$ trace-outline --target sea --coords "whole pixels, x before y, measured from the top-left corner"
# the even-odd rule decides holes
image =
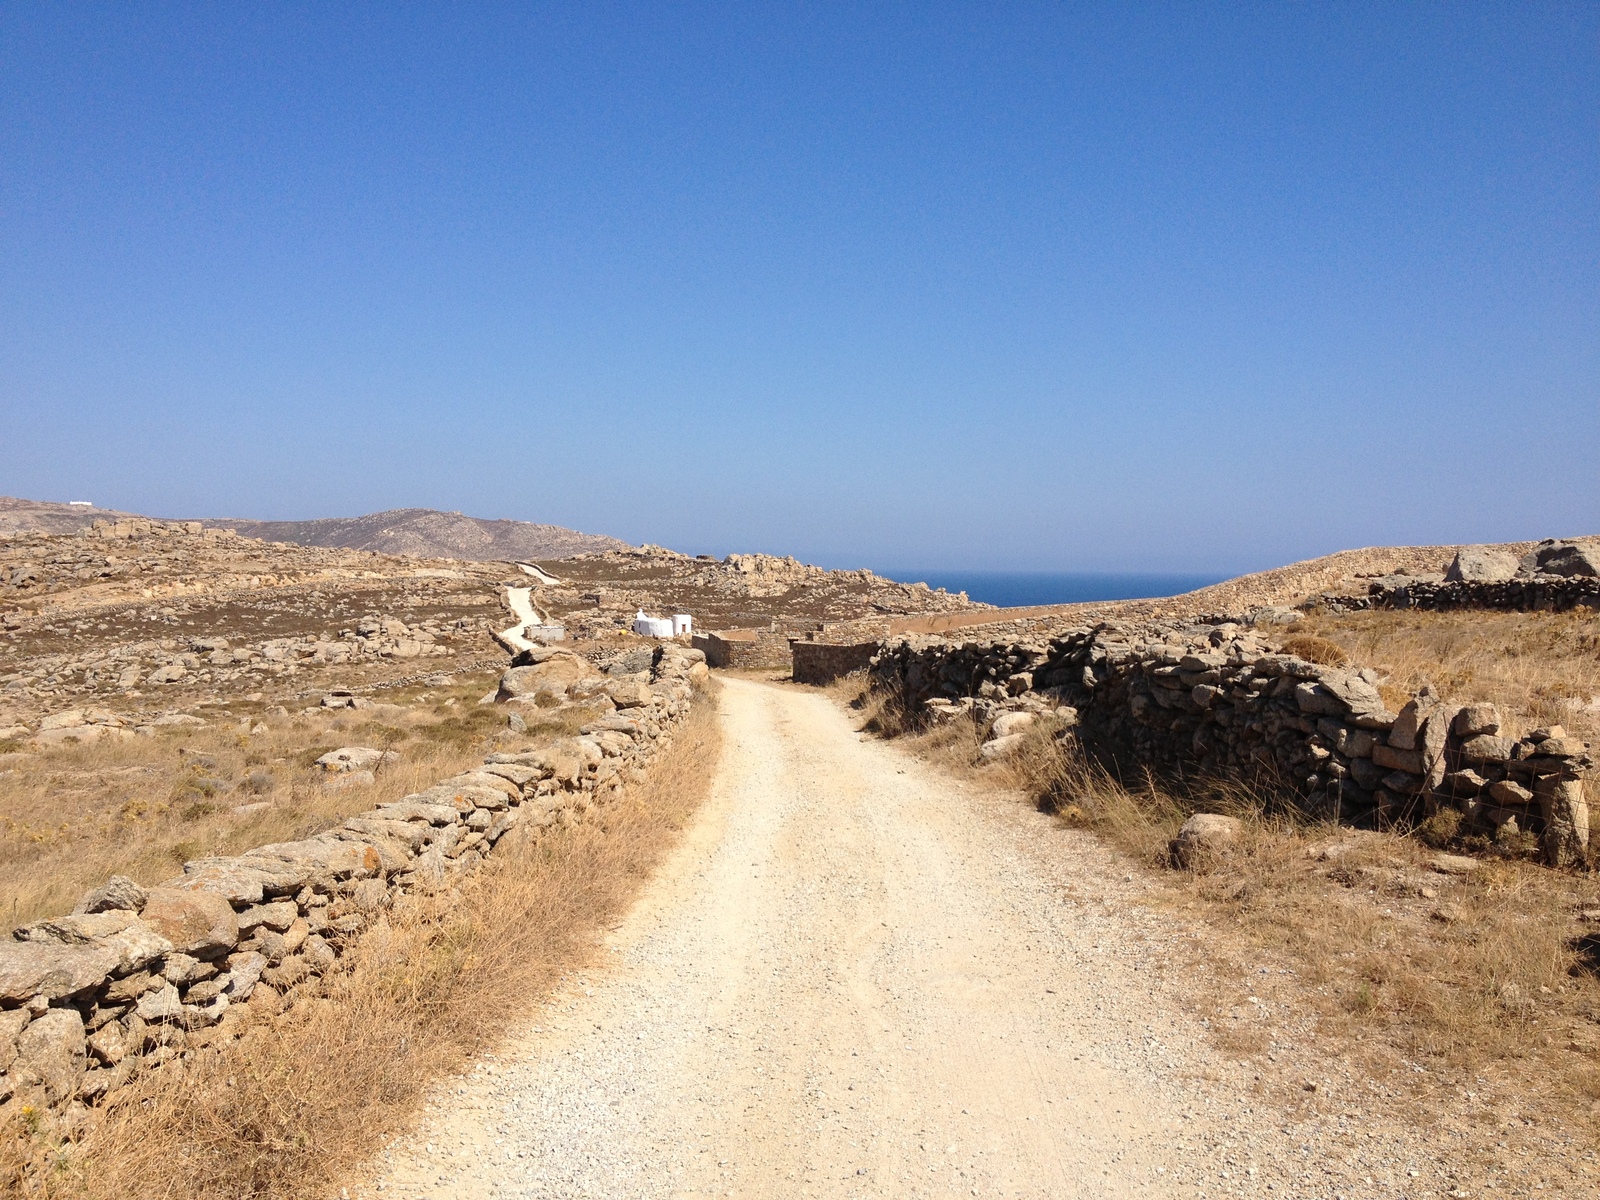
[[[907,582],[923,581],[933,588],[942,587],[951,592],[966,591],[971,599],[1004,607],[1013,607],[1173,596],[1216,583],[1230,577],[1218,574],[1036,572],[1017,572],[901,569],[881,572],[894,579]]]

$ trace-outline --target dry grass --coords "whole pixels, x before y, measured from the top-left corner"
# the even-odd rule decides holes
[[[415,900],[369,933],[342,971],[324,982],[322,996],[301,998],[287,1014],[262,1019],[240,1039],[177,1070],[156,1071],[121,1093],[99,1128],[79,1145],[52,1146],[43,1135],[14,1129],[5,1143],[15,1168],[22,1159],[48,1167],[31,1173],[20,1193],[43,1200],[114,1200],[288,1198],[329,1194],[412,1117],[429,1083],[503,1037],[507,1024],[533,1013],[555,979],[590,956],[599,930],[626,907],[706,794],[721,741],[713,704],[703,692],[687,722],[649,772],[651,777],[576,826],[518,839],[454,896]]]
[[[268,728],[257,734],[235,725],[158,733],[155,737],[0,755],[0,916],[11,925],[67,911],[84,891],[116,873],[150,884],[172,877],[186,859],[307,836],[351,814],[417,790],[479,761],[486,740],[505,729],[505,710],[476,704],[490,678],[484,675],[399,697],[411,703],[370,710],[329,710],[326,716],[252,719]],[[349,744],[396,751],[400,761],[381,768],[373,785],[334,789],[313,759],[328,750]],[[236,813],[244,805],[266,806]]]
[[[1411,695],[1424,683],[1430,683],[1450,700],[1489,701],[1499,706],[1513,732],[1520,734],[1542,725],[1561,724],[1577,737],[1600,739],[1600,614],[1581,609],[1566,613],[1436,612],[1397,610],[1312,615],[1298,625],[1290,641],[1310,636],[1337,645],[1355,662],[1372,666],[1390,676],[1390,687]]]
[[[1587,929],[1579,913],[1600,907],[1600,886],[1515,860],[1484,860],[1467,876],[1444,875],[1430,868],[1437,853],[1416,839],[1313,823],[1270,809],[1261,794],[1223,783],[1179,799],[1152,782],[1132,791],[1060,744],[1039,746],[1010,768],[1042,802],[1069,823],[1092,829],[1147,866],[1169,867],[1168,844],[1189,812],[1221,812],[1241,818],[1246,832],[1236,851],[1198,870],[1169,872],[1164,879],[1173,898],[1293,963],[1311,992],[1325,1032],[1357,1039],[1381,1036],[1392,1050],[1469,1071],[1522,1058],[1551,1029],[1577,1022],[1593,1042],[1591,1014],[1600,1015],[1600,989],[1578,942]],[[1579,1074],[1587,1098],[1600,1098],[1588,1061]]]
[[[1284,639],[1280,646],[1280,650],[1309,662],[1333,666],[1345,666],[1349,661],[1349,656],[1344,648],[1334,641],[1312,634],[1297,634]]]

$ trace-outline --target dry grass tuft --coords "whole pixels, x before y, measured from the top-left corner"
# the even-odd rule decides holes
[[[184,1069],[156,1071],[120,1093],[96,1131],[79,1144],[52,1145],[44,1134],[16,1127],[0,1141],[14,1173],[24,1161],[34,1166],[18,1193],[43,1200],[150,1200],[204,1196],[211,1200],[271,1200],[328,1194],[410,1119],[431,1081],[503,1037],[507,1025],[533,1013],[556,978],[591,955],[599,930],[624,909],[671,846],[708,789],[721,740],[711,696],[702,692],[691,715],[645,781],[574,827],[519,838],[455,895],[409,902],[366,936],[344,970],[325,981],[322,996],[300,998],[287,1014],[260,1018],[240,1040],[192,1060]]]
[[[1281,647],[1282,651],[1313,663],[1332,666],[1345,666],[1350,661],[1348,653],[1337,642],[1312,634],[1297,634],[1283,640]]]

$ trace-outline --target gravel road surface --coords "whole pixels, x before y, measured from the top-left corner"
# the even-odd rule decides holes
[[[1178,1012],[1160,966],[1178,960],[1180,935],[1127,899],[1135,885],[1105,849],[1007,797],[958,784],[891,747],[860,736],[832,699],[799,689],[727,678],[721,700],[726,742],[714,792],[680,847],[608,941],[600,962],[539,1004],[499,1054],[438,1088],[416,1132],[386,1153],[352,1195],[422,1197],[981,1197],[1440,1196],[1458,1194],[1437,1159],[1391,1131],[1378,1142],[1336,1114],[1294,1124],[1252,1086],[1252,1069],[1214,1048],[1195,1019]]]

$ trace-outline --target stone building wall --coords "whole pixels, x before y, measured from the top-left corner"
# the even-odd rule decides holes
[[[703,652],[709,666],[721,668],[758,668],[787,666],[790,661],[789,640],[784,634],[768,630],[738,629],[692,635],[692,645]]]
[[[792,658],[792,679],[801,684],[824,685],[852,673],[867,669],[882,643],[874,641],[843,644],[801,640],[790,642]]]

